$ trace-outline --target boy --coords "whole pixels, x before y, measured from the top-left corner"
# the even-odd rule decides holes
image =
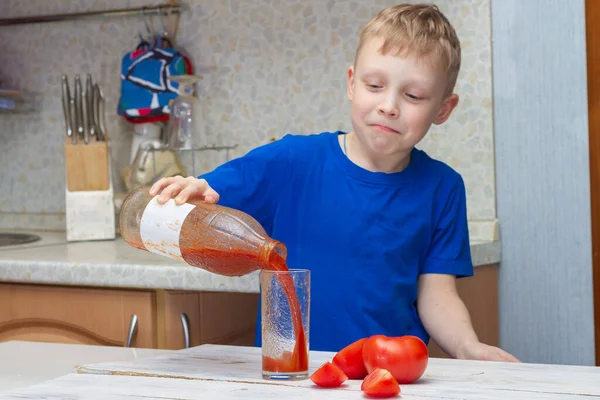
[[[163,203],[173,197],[178,205],[192,199],[214,202],[247,212],[260,222],[270,236],[284,243],[288,249],[288,267],[311,269],[311,320],[310,345],[313,350],[337,351],[354,341],[375,334],[392,336],[415,335],[428,342],[430,336],[453,358],[507,361],[519,361],[501,349],[480,343],[472,327],[468,313],[456,291],[455,278],[473,275],[467,227],[465,188],[461,176],[446,165],[433,159],[414,147],[423,139],[431,125],[444,123],[458,103],[458,97],[453,91],[460,66],[460,44],[453,27],[434,5],[405,4],[385,9],[370,20],[361,32],[354,64],[347,72],[347,93],[351,103],[352,131],[290,136],[256,149],[200,177],[176,177],[160,179],[149,191]],[[257,329],[257,345],[260,341],[260,325]]]

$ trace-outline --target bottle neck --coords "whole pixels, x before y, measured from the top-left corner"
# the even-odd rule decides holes
[[[263,266],[262,269],[273,270],[287,270],[286,262],[287,254],[287,250],[284,244],[278,241],[274,240],[270,240],[261,247],[260,254]]]

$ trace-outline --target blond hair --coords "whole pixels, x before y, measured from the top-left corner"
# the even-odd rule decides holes
[[[461,53],[460,42],[454,29],[446,17],[441,13],[436,5],[430,4],[400,4],[383,10],[373,17],[361,30],[359,43],[356,55],[357,59],[362,46],[369,40],[376,37],[385,39],[380,50],[383,55],[394,49],[396,55],[406,55],[427,56],[433,54],[438,57],[448,75],[448,83],[447,94],[451,94],[456,83],[461,63]]]

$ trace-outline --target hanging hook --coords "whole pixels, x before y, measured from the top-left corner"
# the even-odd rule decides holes
[[[154,13],[150,12],[146,13],[144,11],[144,21],[148,36],[151,37],[154,35],[154,26],[152,14]],[[145,10],[148,7],[144,7]]]
[[[167,38],[169,37],[168,28],[166,22],[166,12],[163,14],[160,9],[160,6],[158,12],[158,13],[162,31],[160,36],[164,37],[162,38]]]
[[[145,40],[144,36],[140,30],[138,30],[138,36],[141,43],[145,42]],[[145,22],[145,7],[142,7],[140,13],[142,16]]]
[[[174,12],[175,0],[170,0],[168,9],[165,14],[166,28],[167,35],[168,39],[172,42],[174,41],[177,35],[178,26],[179,22],[179,12]]]
[[[151,27],[149,24],[148,18],[149,18],[146,13],[146,8],[148,8],[144,6],[143,8],[142,6],[141,14],[142,14],[146,30],[146,35],[148,36],[152,36]],[[141,38],[141,33],[140,36]]]

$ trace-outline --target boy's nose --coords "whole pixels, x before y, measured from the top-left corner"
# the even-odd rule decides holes
[[[378,108],[378,113],[387,117],[392,118],[397,118],[399,114],[399,111],[397,107],[390,105],[383,105]]]

